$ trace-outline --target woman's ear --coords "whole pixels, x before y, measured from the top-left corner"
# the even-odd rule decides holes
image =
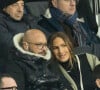
[[[99,89],[100,87],[100,79],[98,79],[100,78],[96,79],[96,84]]]
[[[25,51],[28,51],[29,49],[29,44],[27,42],[23,42],[22,46]]]

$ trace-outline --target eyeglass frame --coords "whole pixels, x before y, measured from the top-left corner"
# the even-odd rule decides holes
[[[44,43],[38,43],[28,42],[27,40],[27,43],[36,45],[38,48],[39,49],[44,49],[42,48],[47,47],[47,43],[42,44]]]
[[[0,88],[1,89],[9,89],[14,90],[18,90],[18,87],[14,86],[10,87]]]

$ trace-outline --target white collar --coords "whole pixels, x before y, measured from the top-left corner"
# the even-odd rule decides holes
[[[19,51],[24,54],[32,55],[43,58],[44,59],[49,60],[51,57],[51,53],[49,49],[48,48],[45,56],[39,55],[41,54],[37,54],[27,51],[26,51],[21,47],[19,43],[20,43],[21,40],[24,35],[24,33],[18,33],[20,34],[16,34],[13,38],[13,41],[15,48]]]

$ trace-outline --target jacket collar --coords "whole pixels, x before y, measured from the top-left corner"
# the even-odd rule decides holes
[[[24,33],[18,33],[20,34],[16,34],[13,38],[14,47],[20,52],[24,54],[26,54],[32,56],[32,55],[37,57],[42,58],[46,60],[50,60],[51,56],[51,53],[49,49],[47,49],[47,52],[45,56],[39,55],[41,54],[37,54],[27,51],[26,51],[21,47],[20,42],[22,38],[24,35]]]
[[[44,15],[44,17],[48,19],[52,18],[52,16],[50,12],[50,9],[48,7]],[[83,17],[81,18],[77,18],[76,20],[80,22],[84,22],[83,23],[85,22]]]

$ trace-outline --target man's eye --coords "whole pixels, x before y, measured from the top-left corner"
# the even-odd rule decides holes
[[[63,0],[66,1],[70,2],[71,0]],[[74,1],[75,1],[77,0],[72,0]]]
[[[67,1],[72,1],[70,0],[64,0]]]
[[[41,46],[43,44],[36,44],[37,46]]]
[[[24,4],[20,5],[23,6],[24,6]]]
[[[18,6],[18,4],[13,4],[13,6]]]

